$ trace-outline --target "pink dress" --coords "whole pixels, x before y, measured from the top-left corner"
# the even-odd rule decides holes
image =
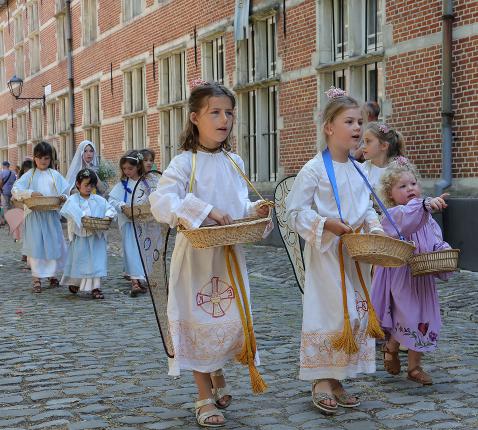
[[[440,307],[435,281],[435,275],[428,275],[413,277],[409,265],[396,268],[390,268],[376,267],[372,284],[372,302],[383,329],[391,335],[401,344],[414,351],[427,352],[436,349],[441,326]],[[407,240],[413,240],[416,246],[415,253],[423,253],[451,248],[443,239],[440,227],[431,216],[423,207],[423,199],[412,199],[407,205],[400,205],[389,209],[390,214]],[[393,237],[397,237],[396,231],[391,225],[387,218],[383,218],[382,223],[385,233]],[[446,281],[452,273],[441,273],[438,277]]]

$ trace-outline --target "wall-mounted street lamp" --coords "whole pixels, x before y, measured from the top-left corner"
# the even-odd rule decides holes
[[[44,106],[46,98],[44,94],[42,97],[21,97],[23,86],[23,80],[15,75],[7,82],[7,85],[11,94],[15,99],[26,100],[42,100]]]

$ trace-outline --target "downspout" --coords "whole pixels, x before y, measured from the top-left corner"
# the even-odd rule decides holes
[[[74,138],[75,122],[74,95],[73,63],[73,50],[72,29],[71,6],[71,0],[66,0],[66,13],[67,43],[67,69],[68,83],[69,111],[69,117],[70,121],[69,128],[69,133],[71,149],[71,155],[75,154],[75,142]]]
[[[451,186],[452,182],[452,147],[453,143],[452,126],[453,114],[452,105],[452,57],[453,23],[454,19],[453,8],[453,0],[443,0],[442,49],[442,110],[441,114],[442,118],[442,171],[441,178],[435,185],[435,195],[441,195],[445,189]]]

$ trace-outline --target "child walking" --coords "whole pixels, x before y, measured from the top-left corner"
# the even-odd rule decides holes
[[[410,267],[406,265],[398,268],[385,268],[377,266],[374,274],[372,290],[372,302],[388,339],[382,350],[384,355],[384,366],[388,373],[395,375],[400,373],[401,365],[398,353],[399,344],[408,348],[408,379],[424,385],[432,385],[432,378],[421,367],[422,354],[436,349],[441,326],[440,309],[434,275],[411,276]],[[400,157],[388,166],[381,179],[381,192],[385,205],[390,207],[389,213],[407,240],[412,240],[416,246],[415,253],[425,253],[451,248],[443,239],[440,228],[431,216],[431,211],[441,211],[447,207],[445,200],[446,194],[433,198],[422,198],[415,167],[404,157]],[[397,233],[386,217],[381,224],[388,235],[397,237]],[[443,273],[437,276],[444,281],[450,277],[451,273]]]
[[[198,390],[198,400],[195,405],[198,425],[206,427],[219,427],[225,424],[224,414],[216,408],[225,409],[230,405],[232,398],[226,385],[222,368],[230,360],[241,354],[241,362],[249,365],[254,391],[259,392],[265,389],[255,367],[259,362],[256,352],[252,324],[246,328],[242,316],[246,315],[250,322],[249,287],[243,250],[239,245],[231,248],[237,256],[237,266],[242,274],[245,295],[240,296],[228,273],[226,259],[229,248],[223,247],[204,249],[194,249],[184,235],[178,233],[171,262],[168,303],[168,318],[175,356],[170,362],[170,375],[178,375],[181,370],[192,370]],[[180,146],[183,152],[172,160],[160,179],[157,191],[153,192],[150,197],[152,213],[158,221],[174,227],[179,224],[187,228],[194,228],[214,222],[220,225],[230,224],[233,220],[253,215],[267,216],[268,210],[263,201],[253,203],[249,200],[247,185],[241,174],[244,164],[239,156],[230,152],[229,137],[233,124],[235,104],[235,97],[228,89],[217,83],[199,81],[194,82],[189,101],[189,118],[181,139]],[[243,355],[245,348],[253,353],[246,360]],[[253,348],[248,341],[254,342]]]
[[[124,209],[131,204],[132,194],[137,182],[144,173],[143,158],[142,154],[135,150],[131,150],[121,157],[119,164],[121,175],[121,181],[114,186],[109,195],[109,202],[116,210],[118,214],[118,224],[121,232],[123,253],[124,271],[131,281],[131,286],[130,295],[134,297],[147,291],[146,287],[140,283],[145,280],[145,275],[136,241],[133,225],[131,220],[124,213]],[[135,204],[141,204],[147,202],[148,194],[143,191],[135,193]]]
[[[41,294],[41,278],[49,278],[50,287],[60,286],[55,274],[63,269],[66,247],[60,221],[60,216],[57,210],[41,211],[31,210],[25,207],[23,253],[26,257],[31,268],[33,283],[33,292]],[[20,201],[31,197],[46,196],[59,196],[62,201],[66,200],[69,189],[67,181],[61,174],[52,168],[52,157],[53,151],[51,145],[46,142],[40,142],[35,146],[33,151],[34,167],[17,180],[13,186],[12,194],[15,199]]]
[[[363,118],[359,103],[340,89],[332,88],[326,93],[329,98],[322,115],[322,150],[301,169],[286,200],[287,215],[290,226],[305,239],[305,283],[300,355],[300,379],[312,381],[312,401],[322,414],[329,415],[335,414],[339,406],[349,408],[360,406],[359,397],[348,394],[340,381],[346,378],[355,378],[359,372],[371,373],[375,371],[375,341],[372,337],[383,335],[371,307],[367,289],[370,284],[370,265],[354,262],[342,248],[341,235],[363,229],[368,232],[383,234],[378,217],[372,206],[367,187],[357,170],[363,168],[359,163],[355,167],[349,156],[350,150],[356,148],[361,138]]]
[[[76,294],[80,291],[91,294],[92,299],[104,299],[101,289],[101,278],[107,277],[107,247],[105,231],[89,232],[82,225],[83,216],[102,218],[116,218],[116,211],[104,198],[91,192],[97,187],[97,176],[92,169],[82,169],[77,173],[75,182],[78,192],[71,195],[66,202],[59,213],[68,219],[68,237],[70,242],[63,276],[61,280],[61,285],[68,285],[71,293]]]

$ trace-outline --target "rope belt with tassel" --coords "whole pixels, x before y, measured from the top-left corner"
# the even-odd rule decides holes
[[[344,316],[344,324],[342,333],[336,336],[332,340],[332,348],[338,351],[341,350],[350,355],[355,354],[359,351],[358,345],[352,330],[348,308],[345,278],[345,272],[343,250],[343,242],[341,237],[338,246],[341,281],[342,296]],[[359,263],[355,260],[355,265],[361,286],[365,296],[368,312],[368,320],[366,332],[366,336],[380,339],[384,338],[384,333],[379,324],[375,311],[371,302],[369,293],[365,284]],[[360,227],[354,232],[358,233],[362,227]]]
[[[250,377],[252,390],[255,394],[266,392],[267,385],[259,373],[255,365],[254,360],[256,352],[256,341],[252,321],[248,298],[239,264],[237,258],[234,248],[229,245],[224,247],[225,251],[226,264],[231,283],[235,296],[236,303],[238,308],[244,333],[244,343],[241,352],[235,357],[240,363],[248,366]],[[239,289],[236,283],[236,278],[239,285]],[[233,268],[234,267],[235,275],[234,277]]]

